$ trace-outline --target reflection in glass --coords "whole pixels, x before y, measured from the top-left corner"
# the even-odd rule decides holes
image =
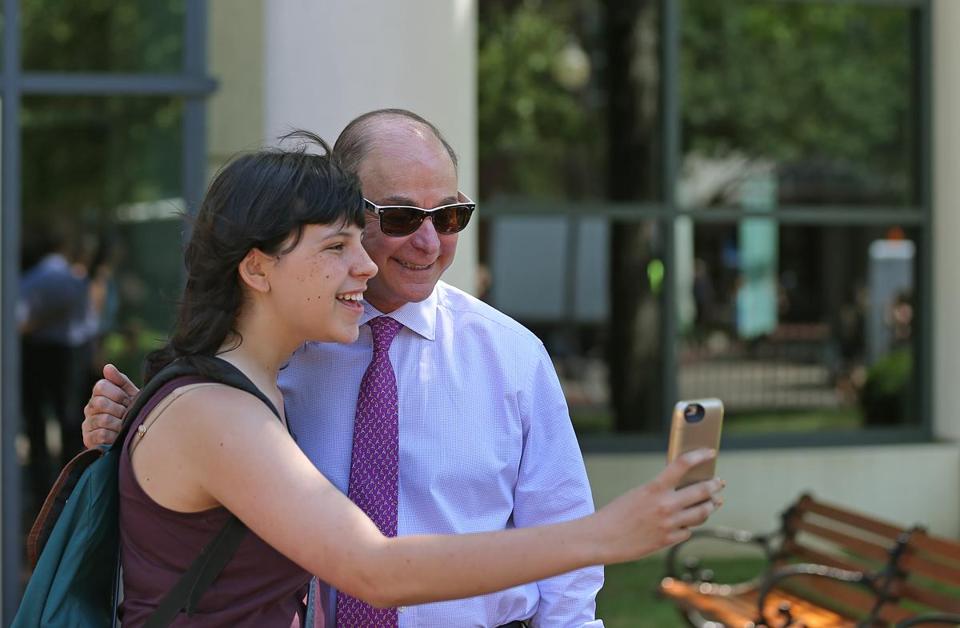
[[[917,332],[917,232],[889,225],[873,227],[829,227],[777,226],[767,220],[776,232],[778,247],[773,255],[757,255],[743,223],[694,226],[692,260],[678,299],[692,301],[692,308],[679,308],[678,383],[682,398],[718,396],[726,402],[730,432],[806,431],[905,424],[917,421],[913,358]],[[774,280],[774,290],[758,290],[755,282]]]
[[[572,218],[561,216],[489,218],[482,220],[486,250],[481,266],[481,276],[488,278],[479,293],[493,305],[533,330],[544,342],[556,366],[578,432],[630,431],[651,433],[662,431],[661,402],[664,372],[658,366],[661,359],[661,297],[663,293],[665,272],[660,231],[654,221],[625,224],[592,217]],[[638,307],[628,324],[619,329],[612,326],[611,289],[625,290],[612,284],[609,251],[611,238],[616,228],[633,235],[636,254],[633,262],[640,271],[628,274]],[[625,333],[635,334],[631,341],[636,355],[631,357],[651,367],[622,375],[620,385],[634,403],[651,410],[618,417],[611,392],[616,382],[611,380],[613,354],[623,352]]]
[[[765,0],[732,0],[721,2],[682,1],[681,84],[685,179],[700,183],[686,201],[693,206],[738,205],[738,199],[727,194],[728,185],[762,168],[775,172],[779,205],[917,205],[918,102],[914,88],[918,66],[912,9],[900,6],[878,6],[867,3],[773,2]]]
[[[607,198],[653,200],[658,192],[659,160],[655,159],[659,120],[658,3],[603,3],[596,0],[565,0],[556,2],[481,2],[478,7],[478,78],[479,172],[484,199],[507,195],[566,199]]]
[[[84,403],[105,362],[112,362],[137,381],[141,381],[141,361],[146,352],[160,344],[170,324],[181,275],[180,242],[183,226],[177,211],[183,209],[180,194],[182,101],[168,98],[25,96],[20,117],[22,137],[22,275],[18,319],[21,329],[24,436],[18,444],[18,454],[26,466],[30,495],[23,505],[31,515],[36,512],[54,478],[54,472],[81,449],[80,422]]]
[[[83,72],[144,72],[167,73],[179,71],[182,67],[185,0],[113,0],[109,1],[73,0],[22,0],[21,9],[23,67],[26,71]]]
[[[38,97],[24,97],[22,113],[23,251],[22,268],[29,268],[37,261],[44,234],[54,227],[70,234],[71,262],[90,280],[91,300],[98,311],[96,333],[98,347],[95,362],[112,361],[138,376],[142,353],[164,336],[172,316],[172,303],[179,290],[182,222],[176,212],[183,210],[180,198],[182,102],[178,99],[137,97]]]
[[[478,64],[479,185],[484,200],[504,196],[571,201],[601,199],[622,202],[657,202],[662,198],[660,82],[660,6],[658,2],[621,3],[592,0],[565,0],[558,2],[484,2],[479,5]],[[545,281],[514,312],[524,322],[548,327],[542,332],[556,337],[549,342],[563,355],[579,356],[587,342],[598,355],[590,364],[599,364],[611,374],[602,387],[609,391],[594,406],[604,408],[594,424],[625,431],[660,430],[664,369],[649,367],[660,359],[660,294],[652,288],[662,282],[664,260],[656,242],[656,229],[645,223],[611,224],[601,218],[606,233],[591,244],[570,236],[569,219],[562,218],[543,228],[563,230],[562,259],[578,260],[589,254],[600,260],[605,280],[589,277],[590,289],[602,286],[606,293],[586,302],[592,307],[603,310],[602,323],[586,323],[581,317],[575,269],[580,261],[565,262],[570,272],[551,278],[556,269],[530,277]],[[510,237],[499,228],[482,229],[480,246],[496,264],[516,253],[502,242]],[[506,299],[504,283],[519,280],[494,269],[491,289],[495,300]],[[563,311],[564,323],[544,311]],[[579,340],[583,329],[597,337]]]

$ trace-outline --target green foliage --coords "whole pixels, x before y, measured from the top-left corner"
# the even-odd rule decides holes
[[[23,138],[23,197],[25,225],[41,224],[57,216],[71,216],[74,223],[104,222],[117,205],[179,195],[179,168],[181,101],[168,97],[29,96],[24,98],[21,115]],[[158,73],[178,73],[183,66],[185,0],[24,0],[21,4],[22,60],[24,71]]]
[[[100,356],[103,362],[113,364],[137,383],[142,382],[142,375],[144,360],[148,353],[161,347],[165,341],[163,334],[156,330],[143,328],[141,321],[135,319],[128,321],[124,331],[110,333],[104,337]]]
[[[911,13],[902,7],[868,6],[856,3],[811,3],[764,0],[681,0],[681,120],[684,149],[718,157],[737,151],[755,159],[828,163],[860,178],[880,179],[893,196],[887,202],[908,202],[917,130],[913,86],[915,82]],[[576,172],[589,172],[594,184],[586,194],[603,196],[607,129],[604,120],[607,96],[600,81],[606,64],[625,61],[605,59],[604,5],[595,1],[538,2],[534,0],[500,1],[480,3],[478,73],[481,184],[487,197],[503,192],[572,198],[583,195],[583,186],[575,183]],[[582,44],[593,64],[590,85],[577,91],[566,88],[556,78],[555,65],[568,42]],[[657,68],[657,47],[649,42],[636,48],[646,58],[629,61],[637,68]]]
[[[854,164],[861,170],[884,175],[900,175],[901,182],[908,174],[915,130],[912,125],[911,17],[903,8],[831,3],[789,3],[749,0],[714,2],[683,0],[681,76],[683,134],[689,149],[713,155],[737,150],[753,157],[782,161],[817,159]]]
[[[182,65],[183,43],[183,22],[186,0],[24,0],[21,4],[21,19],[23,38],[23,65],[26,70],[68,71],[157,72],[177,72]]]
[[[57,217],[71,217],[74,223],[100,223],[111,220],[118,205],[180,196],[180,168],[182,102],[178,99],[141,97],[31,96],[24,98],[21,119],[23,138],[23,199],[25,225],[38,225]]]
[[[908,348],[903,348],[891,352],[878,360],[869,368],[860,399],[867,425],[878,425],[902,423],[910,419],[913,413],[911,409],[913,372],[913,360],[912,351]]]
[[[89,264],[96,261],[112,266],[118,303],[115,324],[126,333],[135,333],[136,319],[153,328],[167,328],[181,276],[180,245],[182,226],[178,223],[124,221],[117,210],[135,203],[161,201],[181,196],[183,99],[169,96],[29,95],[23,97],[19,121],[22,133],[23,263],[29,264],[39,251],[34,240],[53,224],[71,228],[78,262]],[[183,67],[186,0],[22,0],[20,16],[22,67],[24,72],[87,73],[179,73]]]
[[[563,196],[565,175],[570,158],[590,153],[595,155],[600,133],[596,126],[596,117],[581,92],[564,86],[559,76],[563,50],[574,40],[568,21],[575,4],[542,3],[528,0],[509,8],[497,3],[481,4],[478,31],[478,120],[481,131],[479,157],[484,176],[484,194],[488,196],[501,192],[519,192],[537,196]]]

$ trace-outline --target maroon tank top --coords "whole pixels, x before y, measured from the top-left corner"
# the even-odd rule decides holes
[[[178,387],[210,380],[194,376],[177,378],[160,388],[134,419],[121,452],[119,471],[121,558],[123,573],[123,600],[119,614],[125,628],[141,626],[202,550],[222,528],[230,517],[229,511],[221,507],[194,513],[174,512],[154,502],[143,490],[134,476],[129,448],[138,427],[160,401]],[[233,626],[298,628],[304,624],[305,600],[309,579],[308,573],[267,544],[249,530],[233,557],[199,601],[196,613],[190,617],[182,614],[170,625],[196,627]]]

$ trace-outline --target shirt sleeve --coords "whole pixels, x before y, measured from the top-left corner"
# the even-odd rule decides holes
[[[539,344],[527,387],[519,391],[520,409],[524,423],[524,444],[515,494],[513,519],[516,527],[526,527],[569,520],[587,515],[595,510],[583,460],[556,372],[542,344]],[[596,596],[603,584],[603,566],[595,566],[582,569],[538,582],[540,597],[538,609],[532,621],[534,627],[603,627],[603,622],[595,619]]]

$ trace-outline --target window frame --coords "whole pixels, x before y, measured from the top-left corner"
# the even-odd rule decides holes
[[[676,193],[681,155],[679,83],[682,79],[679,66],[681,9],[679,0],[660,0],[660,72],[661,80],[658,157],[661,164],[661,197],[654,202],[548,201],[513,196],[496,198],[483,202],[483,218],[562,215],[571,218],[600,218],[632,222],[657,221],[663,235],[665,270],[660,306],[662,311],[660,365],[668,375],[663,382],[662,433],[656,434],[616,433],[578,435],[584,453],[652,452],[664,450],[673,404],[677,398],[677,337],[678,303],[674,273],[677,257],[673,231],[677,221],[688,218],[695,223],[728,223],[751,219],[771,220],[777,225],[842,226],[897,224],[918,228],[919,236],[918,274],[919,320],[915,373],[918,397],[917,424],[842,432],[740,435],[725,436],[724,449],[772,449],[802,447],[839,447],[879,444],[923,443],[933,441],[932,329],[933,243],[932,174],[931,0],[766,0],[772,3],[845,4],[894,7],[912,11],[914,81],[911,87],[917,110],[916,172],[917,204],[897,207],[779,205],[775,215],[733,207],[689,208],[678,206]],[[572,295],[574,277],[567,276],[565,290]]]
[[[206,100],[218,86],[207,72],[207,0],[188,0],[184,3],[183,52],[180,71],[175,73],[43,72],[23,71],[21,55],[20,0],[3,0],[2,63],[0,67],[0,189],[0,263],[2,267],[0,283],[0,382],[0,468],[2,472],[2,514],[0,548],[2,552],[2,616],[4,625],[11,622],[18,606],[21,594],[21,548],[22,544],[21,505],[21,475],[14,446],[21,422],[20,373],[20,344],[15,312],[18,298],[22,200],[20,176],[22,166],[20,116],[23,96],[37,95],[138,96],[167,96],[183,98],[181,170],[181,193],[189,212],[193,213],[203,195],[206,179]]]

